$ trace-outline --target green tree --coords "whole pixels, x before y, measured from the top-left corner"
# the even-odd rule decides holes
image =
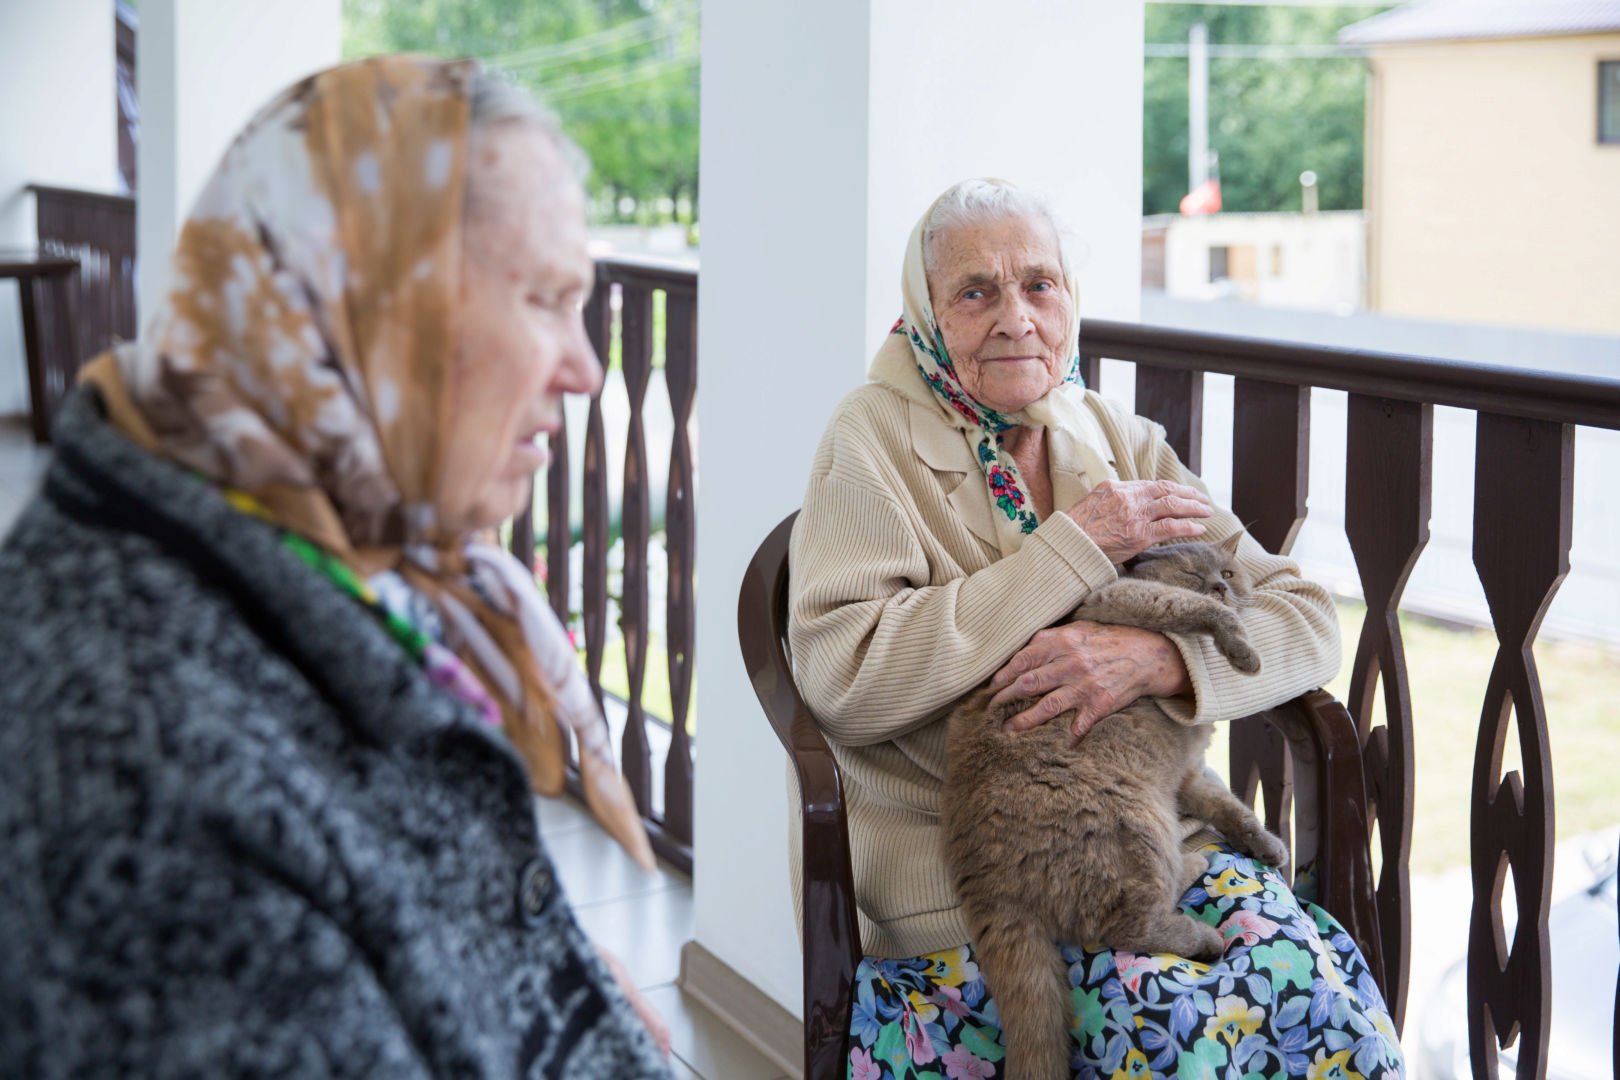
[[[1230,211],[1283,211],[1300,209],[1299,175],[1308,169],[1317,173],[1320,209],[1354,209],[1362,206],[1365,78],[1365,61],[1353,58],[1212,58],[1209,65],[1209,146],[1218,154],[1223,208]],[[1332,45],[1337,30],[1388,7],[1271,7],[1200,4],[1149,4],[1146,13],[1146,42],[1186,45],[1191,26],[1205,23],[1210,45]],[[1145,60],[1143,213],[1175,212],[1188,186],[1188,61],[1184,57],[1149,57]]]
[[[594,221],[690,221],[698,196],[698,78],[699,12],[697,0],[391,0],[343,0],[344,54],[350,58],[389,52],[418,52],[441,56],[471,56],[520,83],[557,113],[563,127],[591,158],[590,194]]]

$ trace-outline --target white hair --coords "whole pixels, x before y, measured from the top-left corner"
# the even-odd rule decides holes
[[[517,126],[543,135],[557,150],[573,177],[582,183],[589,172],[589,160],[583,150],[563,132],[554,113],[535,100],[527,91],[500,75],[480,70],[474,80],[469,99],[468,139],[509,126]],[[464,202],[470,208],[482,200],[485,195],[477,190],[476,170],[469,169]]]
[[[942,196],[929,213],[924,226],[923,251],[925,270],[931,276],[937,268],[935,249],[937,238],[955,228],[1008,219],[1043,220],[1051,227],[1058,243],[1061,269],[1066,279],[1071,275],[1069,232],[1052,209],[1048,200],[1038,193],[1002,182],[982,179],[970,179],[957,184]]]

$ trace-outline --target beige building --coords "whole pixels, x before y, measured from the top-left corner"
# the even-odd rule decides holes
[[[1343,30],[1340,42],[1367,48],[1370,68],[1366,161],[1366,204],[1369,212],[1368,303],[1375,310],[1421,318],[1620,333],[1620,2],[1607,0],[1417,0]]]

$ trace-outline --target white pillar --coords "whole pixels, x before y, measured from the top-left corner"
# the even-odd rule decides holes
[[[108,192],[118,191],[115,65],[115,18],[111,0],[54,0],[48,3],[0,2],[0,140],[0,247],[33,247],[36,242],[35,201],[25,188],[34,183]],[[0,280],[0,414],[27,413],[28,400],[16,282]]]
[[[341,43],[341,0],[144,0],[140,6],[136,72],[141,125],[138,154],[137,247],[139,254],[138,303],[143,321],[167,279],[169,253],[192,202],[236,132],[276,93],[301,77],[339,62]]]
[[[703,251],[700,303],[702,469],[698,545],[701,734],[696,779],[696,934],[698,942],[792,1012],[801,1011],[800,959],[788,886],[785,758],[755,701],[738,652],[735,616],[741,573],[758,542],[801,500],[814,447],[836,402],[857,384],[899,308],[900,263],[907,234],[934,196],[958,178],[994,174],[1046,192],[1083,242],[1082,313],[1088,317],[1135,318],[1139,299],[1143,18],[1140,0],[1007,0],[990,8],[972,0],[828,0],[815,4],[763,4],[755,0],[708,0],[704,5],[701,150]]]

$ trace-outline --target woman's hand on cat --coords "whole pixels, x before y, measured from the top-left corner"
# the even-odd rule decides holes
[[[1003,723],[1004,731],[1025,731],[1073,710],[1070,732],[1078,741],[1100,720],[1124,708],[1143,696],[1164,697],[1190,694],[1192,689],[1185,663],[1176,647],[1162,634],[1130,627],[1079,620],[1040,631],[991,678],[990,686],[997,691],[990,705],[1021,698],[1038,700]]]
[[[1116,566],[1123,563],[1155,544],[1168,540],[1193,538],[1202,535],[1205,528],[1197,519],[1211,516],[1214,511],[1209,497],[1196,488],[1168,481],[1130,481],[1108,480],[1102,482],[1066,512]]]

